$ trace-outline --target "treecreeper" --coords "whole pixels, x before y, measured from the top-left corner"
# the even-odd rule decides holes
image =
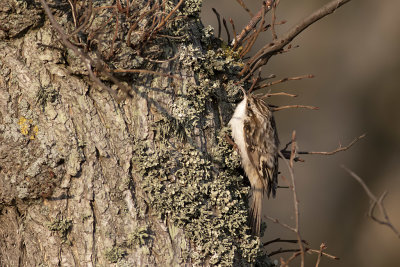
[[[250,223],[253,234],[260,235],[260,230],[263,195],[265,192],[269,198],[271,194],[275,197],[278,184],[278,153],[279,141],[272,110],[265,102],[262,96],[248,94],[243,90],[244,94],[244,98],[237,106],[229,123],[232,130],[232,136],[239,151],[242,165],[251,185],[252,191],[252,200],[250,208]]]

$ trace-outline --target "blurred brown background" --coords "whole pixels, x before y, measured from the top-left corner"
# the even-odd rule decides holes
[[[303,157],[307,162],[296,164],[295,168],[300,206],[301,234],[316,250],[323,241],[328,247],[327,252],[340,257],[340,262],[324,258],[320,266],[375,266],[400,267],[400,241],[387,227],[377,224],[366,217],[369,206],[369,200],[360,185],[339,166],[344,164],[363,178],[374,194],[378,196],[384,191],[389,190],[385,205],[394,226],[400,229],[400,103],[400,0],[352,1],[310,27],[294,40],[293,44],[301,46],[288,53],[274,57],[263,69],[264,76],[276,73],[277,79],[306,74],[315,74],[315,79],[288,82],[272,88],[272,92],[284,91],[301,95],[297,98],[275,97],[270,100],[272,104],[299,104],[319,106],[319,111],[286,109],[277,113],[276,117],[281,143],[285,144],[290,140],[291,132],[296,130],[300,150],[313,151],[330,151],[335,149],[339,143],[346,145],[359,135],[367,133],[366,137],[349,150],[332,156],[309,155]],[[210,8],[215,7],[223,17],[233,19],[238,32],[249,20],[249,16],[235,0],[204,0],[202,17],[204,25],[211,25],[217,30],[217,20]],[[288,20],[285,25],[277,26],[278,36],[309,14],[330,1],[286,1],[282,0],[277,10],[277,20]],[[265,202],[265,213],[282,221],[294,225],[292,195],[288,189],[281,189],[276,198]],[[278,225],[268,222],[268,230],[264,241],[276,238],[296,238],[292,233]],[[252,51],[256,51],[271,40],[271,35],[268,31],[260,38]],[[262,1],[246,0],[246,4],[255,13],[260,9]],[[307,256],[307,266],[315,266],[316,256]],[[289,177],[282,161],[280,168],[284,176]],[[270,246],[267,251],[277,250],[280,246]],[[226,35],[224,30],[222,36],[226,41]],[[290,244],[282,244],[285,249]]]

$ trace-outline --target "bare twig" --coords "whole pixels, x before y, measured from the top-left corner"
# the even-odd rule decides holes
[[[116,97],[116,95],[115,91],[110,88],[100,81],[94,74],[91,69],[91,66],[96,65],[96,62],[85,53],[82,52],[79,48],[74,45],[68,40],[67,35],[63,30],[62,28],[55,19],[50,10],[50,9],[45,0],[40,0],[41,3],[45,11],[48,16],[51,23],[55,29],[59,34],[59,38],[61,39],[62,44],[73,51],[77,55],[81,57],[81,59],[85,64],[92,80],[102,88],[106,90],[115,97]]]
[[[293,253],[293,255],[289,258],[288,258],[286,262],[282,260],[284,262],[281,265],[281,267],[289,267],[289,265],[288,264],[298,256],[302,254],[301,251],[300,251]]]
[[[264,243],[263,246],[264,247],[269,245],[273,243],[281,242],[286,243],[296,243],[298,242],[297,238],[296,240],[290,239],[285,239],[277,238],[272,240],[271,240]],[[308,245],[308,242],[306,240],[302,240],[302,242],[307,245]]]
[[[157,26],[154,30],[154,32],[158,32],[166,23],[170,18],[177,10],[182,4],[183,2],[183,0],[180,0],[176,6],[171,11],[166,17],[162,19],[161,23],[157,25]]]
[[[293,77],[289,77],[285,78],[275,81],[263,84],[256,87],[256,89],[259,89],[267,87],[281,83],[289,81],[299,80],[309,78],[314,78],[314,75],[308,74],[309,75],[305,75]]]
[[[241,57],[243,58],[251,49],[258,37],[263,28],[263,26],[265,22],[265,15],[268,10],[267,8],[268,8],[265,2],[263,3],[263,7],[261,15],[261,21],[260,26],[250,37],[249,41],[248,41],[240,54]],[[233,46],[236,47],[236,44]]]
[[[393,225],[390,220],[384,205],[383,201],[387,194],[387,190],[378,198],[373,194],[363,180],[363,179],[343,165],[341,167],[345,170],[361,185],[368,196],[372,202],[370,206],[368,216],[374,221],[380,224],[385,225],[391,229],[400,240],[400,233]],[[374,215],[375,209],[377,206],[384,218],[383,220],[379,219]]]
[[[296,233],[296,229],[292,227],[287,224],[281,222],[276,218],[271,217],[267,215],[265,216],[263,216],[267,219],[275,223],[280,225],[285,228],[295,233]]]
[[[278,92],[276,93],[269,93],[265,94],[262,96],[260,97],[263,98],[267,98],[273,96],[282,96],[297,97],[298,95],[286,93],[287,92]]]
[[[77,13],[75,4],[70,0],[68,0],[68,1],[70,5],[75,27],[75,29],[73,32],[69,33],[68,37],[70,37],[74,35],[82,30],[87,26],[90,24],[90,19],[92,15],[93,7],[92,0],[89,0],[88,3],[88,7],[89,8],[85,9],[84,20],[85,21],[78,26],[78,21],[76,15]]]
[[[234,36],[234,42],[237,43],[237,37],[236,30],[233,19],[231,17],[230,19],[230,23],[231,23]],[[235,46],[234,47],[235,49]]]
[[[229,44],[231,39],[230,38],[230,33],[228,28],[227,23],[224,17],[223,19],[223,25],[227,34],[227,43]]]
[[[177,59],[180,55],[178,54],[173,57],[168,59],[162,60],[157,60],[148,58],[144,58],[144,60],[151,62],[158,63],[164,63],[172,61]]]
[[[282,265],[281,263],[281,267],[286,267],[290,266],[288,264],[298,256],[301,255],[301,251],[300,251],[293,253],[293,254],[286,262],[281,259]],[[339,260],[340,258],[330,254],[323,252],[321,252],[321,256],[322,255],[335,260]],[[312,253],[320,253],[320,250],[311,249],[309,248],[305,248],[305,250],[306,252],[311,254]]]
[[[318,267],[320,263],[322,254],[322,252],[325,248],[326,250],[326,245],[323,243],[321,243],[319,253],[318,251],[318,256],[317,261],[315,267]]]
[[[274,3],[272,6],[272,11],[271,24],[271,28],[272,36],[273,40],[276,40],[277,38],[277,36],[275,28],[276,14],[275,15],[277,3]]]
[[[135,22],[131,25],[127,35],[127,46],[131,46],[131,36],[132,32],[136,29],[139,24],[139,22],[143,20],[146,16],[153,12],[155,8],[155,5],[153,8],[148,11],[143,12],[139,17],[139,18],[135,20]],[[149,1],[144,9],[145,10],[149,7],[150,1]]]
[[[321,253],[321,255],[325,256],[332,259],[339,260],[340,258],[336,256],[323,252],[322,252],[319,250],[312,249],[308,248],[306,248],[306,251],[309,253],[319,253],[317,254]]]
[[[322,243],[319,250],[312,249],[307,247],[302,244],[309,245],[301,238],[300,229],[300,222],[299,202],[297,197],[296,186],[293,167],[297,152],[296,134],[293,130],[291,142],[285,146],[284,150],[286,150],[291,143],[289,162],[286,158],[281,152],[278,152],[280,156],[285,162],[289,171],[291,179],[290,183],[290,187],[292,191],[293,196],[295,219],[295,227],[292,227],[286,224],[282,223],[277,219],[269,216],[264,217],[274,222],[295,233],[297,237],[297,241],[291,240],[287,240],[275,239],[265,243],[264,246],[276,242],[281,242],[298,243],[298,249],[279,249],[270,253],[269,252],[269,256],[275,255],[280,253],[289,252],[295,252],[286,261],[281,258],[281,266],[289,266],[289,263],[294,259],[299,256],[301,257],[301,266],[304,267],[305,263],[305,252],[310,253],[318,253],[317,266],[318,267],[321,260],[321,255],[334,259],[339,259],[338,257],[328,254],[322,251],[327,247]]]
[[[256,26],[261,19],[263,15],[264,11],[264,4],[263,6],[260,10],[250,21],[237,37],[237,43],[233,44],[236,46],[240,46],[240,45],[244,39]],[[267,10],[264,12],[268,12],[271,8],[271,7],[274,2],[274,0],[267,0],[265,3],[266,8],[267,6]]]
[[[220,38],[221,34],[221,24],[220,15],[215,8],[212,8],[212,10],[216,16],[217,17],[218,25],[218,38]]]
[[[348,145],[343,147],[340,143],[338,147],[338,148],[332,151],[326,152],[312,152],[300,151],[296,153],[300,154],[309,154],[326,155],[331,155],[344,151],[348,150],[350,148],[361,139],[365,137],[367,135],[365,134],[362,135],[356,138]]]
[[[348,150],[351,147],[357,142],[361,139],[365,137],[366,134],[364,134],[356,138],[348,145],[344,147],[340,144],[337,149],[327,152],[317,152],[301,151],[297,151],[297,154],[308,155],[306,154],[323,155],[331,155],[344,151]],[[293,142],[291,141],[286,144],[286,146],[282,149],[281,150],[281,154],[287,159],[289,159],[291,154],[291,151],[287,150],[288,146]],[[295,162],[300,161],[300,162],[304,162],[304,160],[298,157],[295,157],[294,160]]]
[[[283,159],[288,168],[290,174],[291,180],[291,186],[293,197],[294,206],[295,218],[295,226],[294,231],[296,234],[301,255],[301,267],[304,267],[305,258],[304,249],[300,232],[300,222],[299,224],[300,218],[299,208],[298,206],[299,202],[297,196],[295,179],[294,177],[293,162],[295,157],[297,145],[296,144],[296,133],[297,132],[293,131],[292,136],[292,144],[290,160],[289,162],[284,158],[281,152],[279,152],[279,153]]]
[[[115,40],[116,40],[118,35],[118,31],[119,21],[118,16],[114,16],[116,17],[115,27],[115,31],[114,34],[110,47],[110,51],[108,57],[109,58],[111,58],[114,52],[114,48]]]
[[[277,254],[291,252],[298,252],[301,250],[297,249],[285,249],[279,248],[279,249],[268,254],[268,257],[270,257]]]
[[[301,21],[291,29],[283,36],[266,45],[262,48],[251,58],[247,64],[243,69],[240,74],[242,76],[246,74],[242,80],[245,80],[254,73],[255,70],[266,64],[271,57],[278,52],[287,45],[299,34],[312,24],[329,14],[333,13],[337,9],[341,6],[350,1],[351,0],[333,0]]]
[[[111,71],[114,73],[137,73],[152,74],[166,77],[173,78],[178,80],[182,80],[183,79],[177,76],[166,73],[158,72],[149,70],[141,69],[116,69]]]
[[[273,111],[278,111],[286,109],[295,108],[303,108],[313,110],[318,110],[319,108],[319,107],[303,105],[289,105],[285,106],[281,106],[277,107],[271,106]]]
[[[243,1],[244,0],[236,0],[242,7],[242,8],[246,10],[246,12],[248,12],[251,18],[252,16],[253,18],[253,14],[248,8]]]
[[[261,78],[259,82],[263,82],[263,81],[271,79],[276,77],[276,75],[274,74],[270,74],[269,76],[262,78]]]
[[[253,90],[255,86],[258,82],[260,78],[260,72],[259,75],[257,78],[254,78],[251,86],[248,91],[248,93],[251,93]]]
[[[53,15],[48,5],[45,0],[40,0],[41,3],[54,29],[58,32],[61,43],[66,47],[72,50],[82,61],[85,65],[90,76],[93,82],[110,93],[117,101],[123,100],[117,96],[116,92],[102,82],[94,73],[92,69],[95,66],[96,70],[116,84],[127,96],[131,96],[130,93],[130,89],[128,86],[124,86],[121,82],[111,74],[109,69],[106,69],[106,65],[102,60],[98,59],[95,60],[86,53],[83,52],[83,51],[68,40],[68,35],[64,31],[61,26],[56,20]],[[162,76],[169,77],[177,79],[182,79],[173,75],[147,70],[141,70],[137,69],[133,70],[124,70],[118,69],[113,72],[124,72],[143,73],[154,74]]]
[[[283,54],[288,52],[292,50],[293,49],[301,47],[298,45],[294,45],[293,47],[290,43],[287,47],[283,48],[275,54]]]

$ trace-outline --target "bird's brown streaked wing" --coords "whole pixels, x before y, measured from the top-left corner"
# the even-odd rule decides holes
[[[254,97],[251,100],[253,108],[258,110],[253,110],[249,109],[248,115],[248,119],[246,120],[244,125],[246,142],[249,158],[259,174],[264,186],[264,191],[266,191],[268,198],[272,192],[273,197],[275,197],[277,185],[278,165],[278,158],[277,151],[279,144],[279,142],[276,131],[275,122],[272,113],[265,102],[261,99]]]
[[[256,169],[260,179],[262,180],[263,184],[263,191],[267,190],[267,185],[268,185],[263,176],[262,168],[262,164],[260,164],[260,159],[262,155],[262,152],[256,143],[255,140],[254,136],[260,134],[258,133],[259,129],[258,127],[252,127],[255,125],[253,120],[256,119],[252,116],[250,116],[249,119],[244,122],[245,140],[247,152],[250,161],[253,167]]]

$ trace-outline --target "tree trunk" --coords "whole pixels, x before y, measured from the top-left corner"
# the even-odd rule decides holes
[[[76,32],[88,9],[86,4],[77,4],[75,12],[68,1],[49,1],[50,9],[65,32],[74,33],[68,38],[89,57],[104,60],[108,71],[120,69],[137,71],[114,73],[111,79],[99,66],[92,66],[95,74],[114,91],[106,90],[90,79],[82,57],[62,45],[62,40],[38,1],[1,0],[0,6],[0,266],[201,266],[267,264],[268,260],[261,250],[259,238],[251,235],[247,225],[248,209],[247,201],[249,188],[240,170],[239,158],[225,138],[226,126],[241,91],[235,83],[242,64],[229,47],[214,38],[211,30],[203,27],[199,19],[201,1],[185,1],[173,12],[179,1],[137,1],[124,11],[126,1],[118,1],[112,8],[113,1],[95,1],[90,24]],[[159,24],[162,17],[168,22],[158,28],[153,25],[154,17]],[[129,92],[122,90],[123,86],[131,88]]]

